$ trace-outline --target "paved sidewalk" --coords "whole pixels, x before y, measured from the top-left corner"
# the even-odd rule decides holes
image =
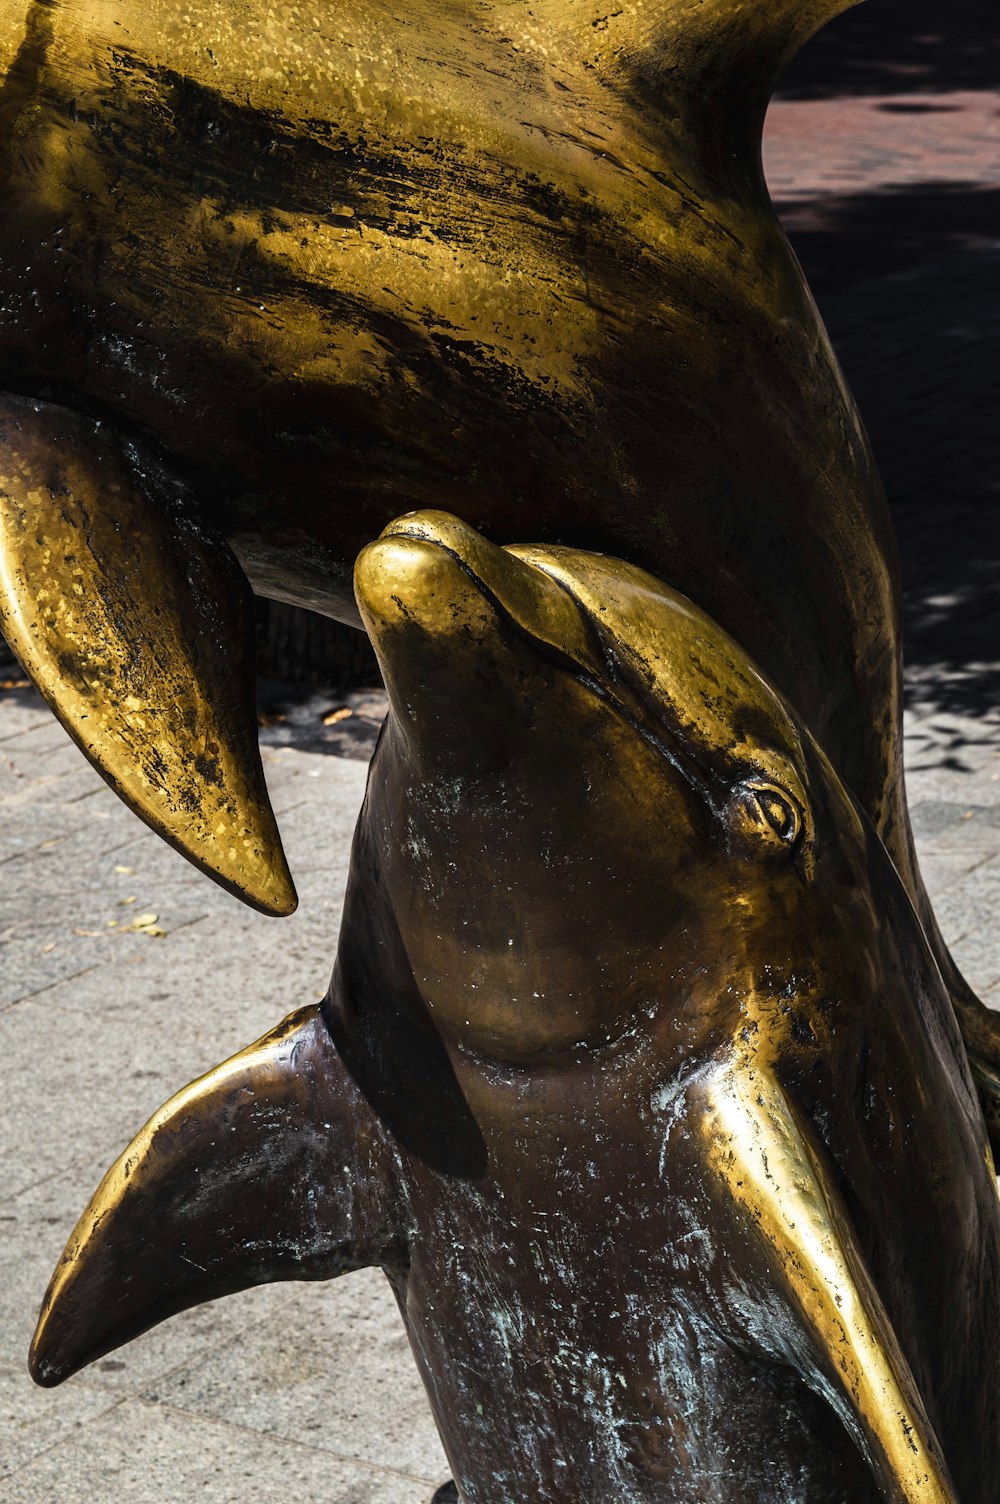
[[[837,19],[807,46],[782,83],[765,125],[764,163],[775,204],[799,255],[871,436],[894,516],[900,554],[904,601],[904,635],[911,706],[935,705],[979,724],[1000,701],[1000,39],[995,0],[968,0],[948,10],[933,0],[871,0]]]

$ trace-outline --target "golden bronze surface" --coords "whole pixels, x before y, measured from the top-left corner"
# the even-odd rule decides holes
[[[807,37],[851,0],[632,0],[611,11],[587,0],[370,4],[260,10],[242,0],[208,0],[190,13],[165,0],[0,0],[0,388],[63,404],[130,438],[149,481],[183,489],[191,512],[229,542],[256,590],[357,621],[349,580],[356,552],[397,514],[413,506],[447,506],[497,541],[552,541],[620,556],[684,591],[736,638],[790,701],[874,822],[921,913],[985,1084],[1000,1075],[1000,1030],[958,974],[937,931],[914,859],[902,779],[898,588],[891,530],[868,442],[798,267],[772,212],[760,168],[760,128],[774,78]]]
[[[296,901],[264,781],[256,733],[251,608],[244,580],[228,549],[175,509],[162,509],[149,502],[115,442],[78,418],[36,402],[0,397],[0,627],[63,724],[124,801],[170,843],[236,895],[271,914],[288,914]]]
[[[814,1364],[804,1365],[805,1381],[827,1396],[850,1428],[857,1426],[884,1495],[889,1499],[947,1501],[955,1499],[936,1437],[928,1421],[920,1394],[857,1244],[856,1235],[821,1148],[814,1147],[812,1126],[782,1089],[773,1071],[761,1066],[752,1053],[738,1049],[708,1086],[709,1111],[702,1125],[708,1159],[745,1215],[744,1236],[767,1246],[775,1258],[771,1280],[803,1326],[806,1342],[815,1350]]]
[[[902,882],[872,826],[798,716],[727,634],[684,597],[633,566],[564,548],[497,548],[455,517],[429,512],[400,518],[357,561],[357,596],[391,699],[356,837],[336,969],[327,999],[168,1103],[110,1172],[74,1234],[47,1298],[32,1354],[35,1376],[50,1384],[180,1307],[266,1279],[322,1277],[378,1262],[395,1289],[461,1493],[470,1504],[588,1504],[606,1498],[693,1504],[717,1497],[754,1504],[993,1504],[1000,1450],[1000,1211],[989,1144],[947,992]]]

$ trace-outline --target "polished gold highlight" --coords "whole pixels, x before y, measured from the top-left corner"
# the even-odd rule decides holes
[[[808,1376],[820,1391],[832,1384],[848,1425],[858,1430],[891,1504],[958,1504],[914,1380],[867,1269],[848,1215],[812,1132],[767,1065],[755,1059],[737,1044],[730,1060],[707,1085],[709,1110],[701,1125],[707,1160],[745,1218],[745,1234],[764,1243],[772,1253],[774,1285],[790,1303],[793,1324],[803,1325],[816,1351],[816,1369]]]
[[[307,0],[273,7],[240,0],[0,0],[0,623],[58,717],[128,804],[204,871],[269,914],[295,906],[255,743],[250,589],[368,628],[390,699],[355,839],[335,969],[327,997],[166,1104],[99,1187],[54,1277],[32,1353],[35,1378],[51,1384],[177,1310],[264,1281],[384,1268],[397,1298],[462,1498],[470,1503],[994,1504],[1000,1467],[1000,1211],[986,1131],[1000,1144],[1000,1021],[969,992],[937,930],[916,862],[903,784],[899,583],[889,514],[865,431],[762,180],[760,134],[771,87],[800,44],[851,0]]]

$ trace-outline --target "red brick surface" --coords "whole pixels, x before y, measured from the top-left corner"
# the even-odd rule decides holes
[[[1000,187],[1000,99],[994,92],[963,90],[929,95],[914,93],[801,100],[779,97],[772,103],[766,122],[764,156],[766,176],[776,202],[819,194],[851,194],[907,185],[962,182],[981,187]],[[1000,6],[996,21],[1000,30]]]

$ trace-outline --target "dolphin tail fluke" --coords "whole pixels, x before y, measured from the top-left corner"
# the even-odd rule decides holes
[[[790,1317],[784,1332],[770,1305],[764,1333],[753,1332],[769,1356],[789,1362],[821,1397],[831,1402],[867,1457],[887,1504],[958,1504],[948,1471],[910,1369],[867,1269],[847,1212],[812,1129],[770,1071],[744,1059],[728,1063],[711,1080],[705,1127],[707,1157],[757,1256],[762,1259],[768,1288],[784,1293]]]
[[[253,631],[250,588],[229,548],[182,513],[169,498],[153,500],[121,445],[100,424],[38,401],[2,396],[0,400],[0,626],[26,670],[61,722],[124,801],[171,844],[234,894],[269,914],[289,914],[296,901],[264,781],[256,732]]]
[[[392,1152],[377,1120],[343,1067],[318,1008],[295,1013],[271,1034],[177,1094],[150,1121],[106,1175],[70,1239],[47,1291],[31,1350],[30,1369],[37,1382],[50,1386],[178,1311],[233,1291],[280,1279],[326,1278],[364,1266],[394,1262],[404,1241]]]

